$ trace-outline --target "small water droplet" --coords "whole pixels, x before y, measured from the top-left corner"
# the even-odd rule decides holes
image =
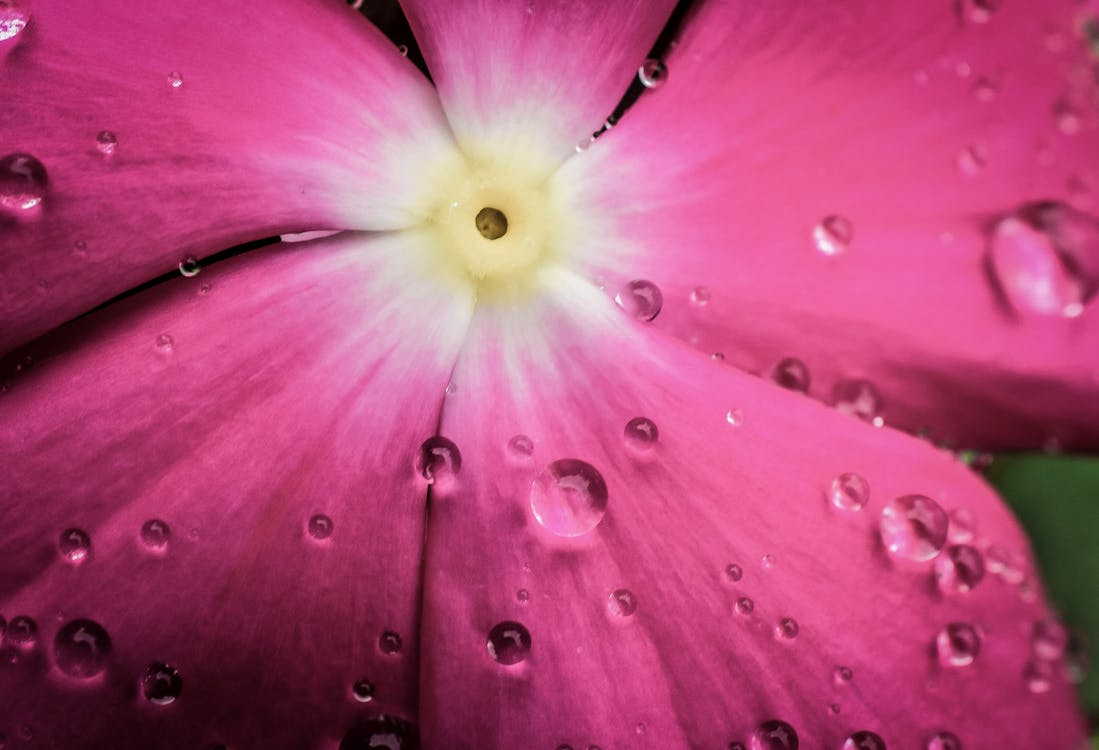
[[[968,509],[959,507],[952,510],[949,516],[949,538],[951,542],[958,543],[965,543],[972,540],[976,531],[976,522],[972,514]]]
[[[855,732],[848,736],[844,741],[842,746],[842,750],[886,750],[886,745],[880,736],[873,732],[863,730]]]
[[[321,541],[329,539],[333,532],[334,525],[332,519],[328,516],[324,514],[315,514],[308,519],[307,529],[309,536],[316,540]]]
[[[1024,578],[1024,572],[1021,564],[1015,555],[1008,550],[998,545],[991,545],[985,552],[985,561],[987,571],[997,576],[1007,583],[1012,584],[1019,584]]]
[[[367,703],[373,700],[375,692],[375,687],[373,683],[367,679],[363,678],[356,681],[352,686],[352,695],[355,700],[362,703]]]
[[[430,485],[442,480],[448,480],[456,476],[461,471],[462,459],[458,447],[450,440],[444,437],[436,435],[425,440],[421,446],[416,458],[416,470]]]
[[[591,136],[583,138],[576,144],[575,149],[576,153],[582,153],[588,150],[595,141],[595,137]],[[603,284],[598,284],[599,288],[603,289]]]
[[[170,86],[174,89],[180,88],[183,84],[183,77],[181,73],[177,71],[168,72],[167,80]]]
[[[734,408],[726,411],[726,420],[731,426],[738,427],[743,424],[744,418],[743,411],[739,408]]]
[[[638,77],[640,81],[646,88],[653,89],[659,88],[665,84],[668,76],[667,66],[658,59],[651,58],[644,61],[638,70]]]
[[[889,502],[882,510],[879,525],[882,540],[888,553],[896,559],[917,562],[929,561],[939,554],[946,542],[949,520],[946,514],[934,500],[923,495],[913,494],[899,497]]]
[[[869,503],[870,489],[868,481],[859,474],[851,472],[847,472],[837,476],[832,482],[829,493],[831,503],[837,508],[845,511],[854,512],[860,511]]]
[[[935,560],[935,576],[939,589],[945,593],[969,593],[984,577],[984,565],[983,558],[979,550],[969,545],[950,545]]]
[[[157,336],[156,343],[157,348],[163,351],[171,351],[174,347],[174,339],[170,334],[162,333]]]
[[[29,7],[27,0],[0,0],[0,42],[16,39],[30,20]]]
[[[95,141],[97,150],[102,154],[106,156],[113,155],[116,151],[118,143],[118,139],[115,133],[109,130],[102,130],[96,136]]]
[[[497,624],[489,631],[486,644],[489,655],[500,664],[511,665],[524,661],[529,654],[531,646],[531,636],[526,627],[520,623],[512,621],[505,621]]]
[[[560,459],[549,465],[533,482],[531,490],[531,507],[534,517],[542,527],[559,536],[575,537],[592,531],[604,517],[608,500],[608,491],[602,475],[591,465],[579,459]]]
[[[950,623],[941,630],[936,637],[936,648],[941,665],[952,667],[961,667],[971,665],[979,653],[981,644],[980,637],[975,628],[967,623]]]
[[[986,167],[988,156],[987,151],[981,144],[970,144],[960,150],[956,157],[956,164],[958,169],[963,175],[972,177],[980,173]]]
[[[165,522],[156,518],[145,521],[140,530],[140,540],[145,547],[155,551],[164,550],[167,546],[169,542],[171,533],[169,525]]]
[[[1074,135],[1080,132],[1082,119],[1080,111],[1071,102],[1064,100],[1059,100],[1054,107],[1054,115],[1057,126],[1061,133],[1068,135]]]
[[[69,622],[58,631],[54,640],[54,661],[59,670],[72,677],[86,679],[94,677],[104,670],[112,649],[111,640],[106,630],[98,623],[85,619],[78,619]]]
[[[881,414],[881,398],[875,386],[867,380],[856,379],[838,381],[833,390],[833,399],[836,409],[842,413],[852,415],[864,420],[871,422]]]
[[[812,233],[813,241],[819,252],[827,256],[835,256],[844,253],[849,247],[853,239],[853,225],[849,219],[839,215],[827,215],[814,226]]]
[[[991,19],[1003,0],[958,0],[958,10],[960,19],[964,22],[976,24],[985,24]]]
[[[807,366],[799,359],[788,357],[777,362],[771,377],[777,384],[786,389],[804,393],[808,393],[810,382],[810,374]]]
[[[81,564],[91,556],[91,538],[86,532],[77,528],[69,528],[62,532],[59,538],[59,548],[62,558],[66,561],[73,564]]]
[[[997,98],[999,91],[999,87],[996,81],[988,77],[980,77],[974,84],[972,90],[974,98],[978,101],[984,103],[989,103],[993,101]]]
[[[85,257],[87,253],[87,244],[85,240],[80,239],[73,242],[73,252],[78,257]]]
[[[773,719],[764,722],[757,726],[751,737],[751,750],[797,750],[799,743],[797,733],[791,725],[781,720]]]
[[[403,57],[407,57],[409,50],[408,46],[404,44],[398,44],[397,49],[398,53]]]
[[[190,256],[179,262],[178,269],[181,275],[188,278],[196,276],[201,272],[201,266],[199,260],[194,256]]]
[[[740,565],[734,564],[728,564],[725,569],[725,573],[728,580],[735,582],[740,581],[743,576],[743,571]]]
[[[528,602],[530,598],[530,592],[526,589],[519,589],[516,593],[516,598],[518,602],[524,604]]]
[[[962,750],[962,746],[961,742],[957,736],[950,732],[944,731],[940,731],[930,737],[927,742],[926,746],[926,750]]]
[[[739,597],[736,601],[734,606],[736,613],[743,615],[750,615],[754,610],[754,601],[748,597]]]
[[[659,431],[656,425],[652,420],[645,417],[635,417],[626,424],[624,431],[624,438],[627,446],[638,453],[648,453],[654,448],[659,438]]]
[[[731,741],[727,746],[726,750],[748,750],[745,744],[741,742],[737,741]]]
[[[1029,692],[1036,694],[1048,693],[1053,687],[1055,674],[1052,663],[1038,659],[1032,659],[1024,666],[1023,673],[1024,684]]]
[[[178,669],[165,663],[156,662],[150,664],[142,680],[142,693],[147,700],[156,705],[169,705],[177,699],[182,691],[183,681]]]
[[[634,614],[637,608],[637,599],[633,592],[628,589],[616,589],[608,598],[608,609],[611,614],[617,617],[628,617]]]
[[[522,460],[528,459],[533,456],[534,450],[534,444],[531,438],[522,434],[518,434],[509,439],[508,446],[508,452],[514,458]]]
[[[373,716],[356,724],[341,739],[338,750],[415,750],[420,747],[419,734],[416,726],[403,719],[382,714]]]
[[[13,153],[0,158],[0,208],[12,212],[26,211],[39,205],[45,197],[48,186],[48,176],[44,165],[34,156],[23,153]]]
[[[626,314],[638,320],[649,321],[655,319],[662,309],[663,297],[662,292],[653,282],[641,279],[628,282],[615,297],[615,301]]]
[[[853,672],[850,668],[840,665],[833,668],[833,682],[838,686],[848,684],[853,678]]]
[[[1045,619],[1034,622],[1031,642],[1033,651],[1038,658],[1046,660],[1057,660],[1063,658],[1069,639],[1068,630],[1058,621],[1051,619]]]
[[[26,652],[32,650],[38,643],[38,625],[31,617],[20,615],[12,618],[8,623],[5,637],[7,642],[18,650]]]
[[[781,640],[792,640],[797,638],[800,630],[798,623],[792,618],[787,617],[780,620],[775,628],[775,637]]]
[[[379,638],[379,650],[384,654],[391,655],[400,654],[403,643],[401,636],[397,633],[390,630],[385,630]]]
[[[711,299],[711,293],[708,287],[700,286],[691,290],[690,297],[691,303],[697,307],[703,307],[708,305]]]
[[[772,554],[768,553],[761,556],[761,566],[765,569],[771,569],[775,566],[776,562],[776,557]]]

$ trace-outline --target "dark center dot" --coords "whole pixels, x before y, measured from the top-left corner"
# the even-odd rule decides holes
[[[506,234],[508,226],[508,222],[506,217],[503,212],[495,208],[489,207],[484,207],[478,213],[475,219],[475,223],[478,230],[484,237],[490,240],[498,239]]]

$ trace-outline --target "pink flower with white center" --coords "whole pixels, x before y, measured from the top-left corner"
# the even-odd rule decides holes
[[[1099,445],[1099,149],[1094,10],[1076,0],[767,2],[700,0],[691,5],[661,60],[645,60],[673,13],[672,0],[407,0],[403,6],[435,82],[431,83],[378,31],[336,0],[242,2],[0,0],[0,346],[6,353],[0,409],[0,732],[10,748],[749,748],[753,750],[1074,748],[1085,735],[1024,535],[993,491],[950,454],[911,434],[978,448]],[[634,76],[653,85],[613,128],[591,140]],[[227,246],[304,231],[319,233],[212,263]],[[182,278],[123,295],[178,267]]]

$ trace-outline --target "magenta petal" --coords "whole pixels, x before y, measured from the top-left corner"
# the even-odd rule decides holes
[[[0,351],[5,351],[125,290],[175,268],[190,255],[197,258],[247,240],[300,230],[393,228],[418,223],[424,198],[420,163],[451,142],[438,100],[428,83],[375,28],[340,3],[297,0],[258,3],[107,0],[74,4],[44,0],[31,4],[32,19],[0,67],[5,103],[0,115],[4,151],[29,153],[45,167],[49,185],[41,204],[32,210],[0,210]],[[0,193],[6,184],[0,168]]]
[[[420,576],[426,483],[415,469],[421,443],[435,433],[439,405],[472,304],[424,284],[411,260],[422,248],[422,237],[410,234],[341,237],[275,248],[207,269],[204,288],[182,279],[67,327],[42,344],[42,359],[0,397],[3,490],[0,524],[0,612],[10,625],[0,653],[0,731],[13,740],[29,725],[37,746],[79,748],[319,747],[333,747],[357,720],[379,712],[415,719]],[[68,622],[90,619],[108,633],[112,654],[98,665],[86,651],[56,645]],[[37,621],[39,644],[31,650],[18,646],[10,622],[22,615]],[[170,705],[171,672],[145,680],[152,663],[177,669],[183,692]]]
[[[1050,613],[1040,598],[1025,537],[994,493],[951,455],[891,429],[879,430],[708,359],[640,325],[623,330],[608,302],[582,283],[559,280],[555,296],[520,322],[488,310],[477,313],[440,428],[463,452],[463,473],[450,489],[434,495],[427,549],[421,692],[424,741],[433,746],[503,747],[724,747],[791,726],[803,748],[837,748],[860,731],[876,732],[890,748],[924,748],[937,731],[955,733],[965,748],[1072,747],[1084,732],[1056,654],[1035,659],[1030,638],[1035,624]],[[1037,689],[1023,677],[1035,668],[1050,678]],[[976,551],[941,551],[943,545],[965,543]],[[932,560],[937,554],[953,561],[949,570]],[[973,557],[990,560],[979,572]]]
[[[701,4],[668,62],[668,84],[642,99],[617,127],[559,174],[562,185],[579,185],[575,205],[601,208],[602,219],[586,228],[589,244],[576,252],[612,293],[634,279],[649,279],[662,289],[665,305],[655,324],[752,372],[771,376],[782,360],[795,357],[808,367],[810,394],[836,404],[865,380],[877,391],[878,408],[850,410],[946,441],[990,447],[1099,444],[1099,269],[1099,125],[1094,68],[1083,39],[1084,7],[1076,2],[926,3],[861,1],[842,4],[717,2]],[[1037,226],[1028,248],[1012,247],[994,259],[998,226],[1014,220]]]
[[[602,125],[639,69],[674,7],[674,0],[601,0],[595,3],[576,0],[407,0],[403,3],[455,133],[465,149],[477,158],[509,161],[518,156],[534,160],[540,168],[549,168],[573,152],[578,143]]]

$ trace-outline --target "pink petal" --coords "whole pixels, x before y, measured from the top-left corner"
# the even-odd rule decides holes
[[[43,0],[31,5],[32,18],[0,65],[5,102],[0,118],[4,152],[27,152],[45,165],[49,186],[38,208],[0,210],[0,351],[5,351],[125,290],[174,268],[190,256],[199,257],[248,240],[299,230],[400,227],[420,221],[423,193],[421,161],[451,143],[437,98],[427,82],[378,31],[340,3],[293,0],[260,3],[186,2],[109,0],[76,4]],[[0,168],[0,200],[10,186]]]
[[[359,719],[382,712],[415,719],[420,565],[426,483],[413,469],[422,441],[435,433],[439,403],[470,314],[472,303],[423,283],[415,260],[425,238],[411,234],[353,235],[273,248],[204,271],[205,288],[183,279],[82,320],[42,342],[42,359],[0,397],[0,438],[5,499],[0,510],[0,611],[9,623],[0,668],[0,732],[17,741],[26,724],[40,747],[100,748],[211,747],[332,747]],[[67,622],[87,618],[107,629],[113,648],[102,673],[82,680],[67,673],[55,639]],[[141,680],[154,661],[177,668],[184,684],[178,700],[164,707],[145,699]],[[29,652],[15,647],[11,622],[22,614],[38,621],[40,645]],[[86,531],[92,547],[78,564],[62,559],[69,527]],[[141,526],[152,519],[165,521],[172,535],[163,551],[142,543]],[[351,687],[365,677],[375,688],[370,703],[354,698]],[[386,653],[381,640],[388,629],[402,639],[400,653]]]
[[[668,63],[668,84],[643,98],[615,129],[557,175],[562,186],[574,186],[577,217],[600,214],[581,230],[588,240],[575,253],[613,294],[633,279],[649,279],[661,289],[666,304],[654,324],[747,370],[770,377],[781,360],[795,357],[808,367],[810,394],[834,404],[866,380],[881,400],[873,415],[910,430],[927,429],[936,440],[1000,447],[1034,445],[1052,438],[1066,445],[1099,445],[1099,305],[1092,300],[1099,283],[1099,123],[1093,67],[1082,39],[1083,7],[1071,0],[1042,3],[925,3],[861,1],[842,4],[713,2],[700,5]],[[991,260],[997,227],[1006,219],[1028,217],[1047,200],[1083,234],[1048,223],[1032,238],[1043,246],[1011,256],[1006,268]],[[1020,290],[1011,277],[1036,271],[1040,294]]]
[[[674,0],[603,0],[597,3],[561,0],[406,0],[403,4],[457,138],[469,154],[477,159],[509,162],[519,157],[530,160],[547,172],[600,127],[624,93],[672,11]]]
[[[457,389],[447,404],[440,430],[459,446],[464,460],[460,482],[433,497],[427,555],[421,686],[422,726],[428,746],[511,747],[728,747],[776,719],[792,725],[802,748],[841,748],[846,737],[863,730],[877,733],[890,748],[926,748],[937,731],[953,732],[965,748],[1072,747],[1084,732],[1058,661],[1035,660],[1030,639],[1036,622],[1050,615],[1037,592],[1025,537],[993,492],[951,455],[893,430],[878,430],[708,359],[642,326],[623,329],[606,300],[584,282],[559,276],[553,295],[527,314],[479,311],[454,376]],[[884,550],[879,524],[884,508],[911,492],[925,494],[953,518],[948,535],[984,551],[990,571],[966,593],[956,587],[977,577],[970,567],[944,572],[941,591],[922,545],[938,548],[895,527],[884,538],[900,544],[896,558]],[[869,483],[868,503],[859,511],[841,509],[830,502],[834,479],[854,471]],[[573,462],[553,477],[544,473],[564,458],[587,462],[606,484],[605,516],[583,500],[601,493],[596,475]],[[955,622],[973,627],[981,643],[974,659],[965,628],[945,629]],[[554,503],[552,478],[564,477],[557,490],[576,504]],[[1048,681],[1027,683],[1035,668]],[[838,498],[849,507],[856,491]]]

